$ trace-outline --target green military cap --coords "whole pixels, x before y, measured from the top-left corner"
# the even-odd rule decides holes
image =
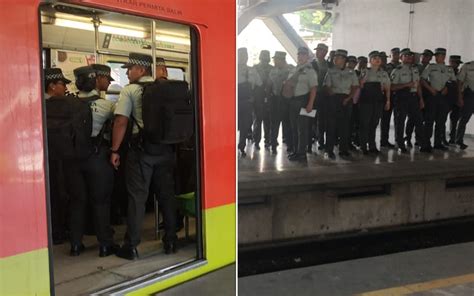
[[[400,48],[398,47],[393,48],[391,49],[391,53],[400,53]]]
[[[356,56],[350,55],[352,56],[348,56],[347,58],[347,62],[350,62],[357,63],[357,59]]]
[[[359,56],[358,58],[357,56],[357,60],[360,62],[363,61],[367,62],[368,61],[367,57],[363,56]]]
[[[371,51],[369,54],[369,58],[380,57],[381,57],[381,53],[380,52],[375,50],[376,51]]]
[[[429,49],[425,49],[422,54],[424,56],[432,56],[434,55],[433,51],[432,51]]]
[[[447,50],[444,48],[436,48],[434,54],[436,55],[440,54],[442,55],[446,55]]]
[[[454,61],[458,63],[463,63],[461,59],[461,56],[459,55],[451,55],[449,58],[449,59]]]
[[[385,51],[381,51],[380,54],[381,57],[385,57],[386,59],[387,56]]]
[[[286,52],[278,51],[276,51],[273,57],[275,60],[275,58],[278,59],[286,59]]]
[[[409,49],[411,48],[405,48],[401,50],[400,54],[403,55],[414,55],[414,53]]]
[[[269,60],[270,58],[270,52],[267,50],[264,50],[260,51],[259,59],[265,58]]]
[[[100,76],[106,76],[110,81],[114,81],[114,80],[111,76],[111,69],[109,66],[101,64],[91,64],[92,68],[95,70],[97,75]]]
[[[97,75],[96,70],[91,66],[83,66],[73,70],[74,75],[76,78],[77,79],[80,77],[95,78]]]
[[[304,46],[300,46],[302,47],[299,47],[297,52],[298,54],[301,53],[305,54],[309,54],[309,50],[308,47]]]
[[[153,63],[153,58],[149,55],[138,53],[132,53],[134,52],[130,53],[129,54],[128,62],[124,64],[121,68],[130,68],[135,65],[146,67],[150,67]]]
[[[164,58],[160,57],[157,57],[156,60],[156,65],[159,66],[166,66],[166,64]]]
[[[337,49],[335,53],[335,56],[341,56],[345,58],[347,58],[348,52],[347,50],[341,49]]]
[[[69,84],[71,81],[64,76],[61,69],[59,68],[47,68],[49,69],[44,69],[44,77],[47,85],[50,82],[57,80],[61,80],[62,81],[66,84]]]
[[[326,44],[322,43],[318,43],[316,48],[313,49],[315,50],[319,50],[317,49],[322,50],[328,51],[326,50],[328,50],[328,46]]]

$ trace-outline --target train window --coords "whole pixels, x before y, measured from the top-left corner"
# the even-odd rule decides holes
[[[95,233],[101,230],[93,226],[94,217],[111,213],[110,222],[115,233],[114,238],[116,243],[122,244],[127,230],[127,210],[128,194],[126,188],[126,154],[122,155],[122,162],[114,176],[110,206],[97,210],[98,205],[89,199],[84,216],[77,218],[82,222],[65,222],[73,220],[69,214],[78,210],[75,198],[77,194],[70,189],[67,171],[75,166],[64,160],[50,148],[48,154],[51,210],[50,217],[52,227],[54,283],[57,295],[119,292],[122,286],[128,286],[134,280],[168,272],[172,272],[189,263],[202,258],[200,211],[195,209],[201,209],[199,183],[198,140],[199,131],[194,131],[196,136],[185,144],[178,144],[174,149],[177,161],[174,173],[176,211],[172,211],[177,217],[176,229],[167,232],[176,230],[178,251],[169,255],[165,254],[163,240],[163,212],[170,216],[169,211],[151,188],[142,225],[141,242],[138,246],[139,260],[131,261],[112,255],[99,259],[99,245]],[[196,87],[191,83],[198,80],[192,75],[197,59],[196,45],[191,42],[194,31],[190,26],[107,11],[59,3],[41,5],[41,30],[44,68],[61,68],[63,73],[72,83],[67,85],[70,93],[76,93],[74,69],[95,63],[108,65],[111,69],[111,76],[114,80],[102,97],[116,103],[122,88],[130,83],[125,69],[120,67],[126,63],[131,52],[144,54],[164,59],[168,68],[169,79],[190,81],[189,86],[197,101]],[[93,186],[106,186],[110,184],[97,180],[89,183],[83,171],[85,198]],[[75,251],[67,241],[82,237],[84,248],[77,243]],[[46,100],[46,116],[51,113]],[[52,139],[52,133],[48,133],[48,141]],[[195,110],[194,117],[199,114],[199,110]],[[194,101],[194,106],[201,105]]]
[[[128,78],[126,74],[126,69],[122,68],[121,68],[124,64],[125,63],[108,62],[107,64],[111,69],[111,75],[114,80],[113,84],[117,84],[123,87],[129,83]]]
[[[167,67],[168,75],[170,79],[181,80],[185,80],[185,77],[183,69],[179,68],[171,67]]]

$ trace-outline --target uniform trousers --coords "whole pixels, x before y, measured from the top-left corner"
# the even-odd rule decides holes
[[[317,98],[316,101],[317,119],[318,143],[322,146],[324,146],[326,142],[327,122],[328,115],[327,106],[329,97],[323,93],[319,93]]]
[[[391,105],[389,110],[383,110],[380,126],[381,133],[380,134],[380,144],[387,144],[389,141],[389,136],[390,126],[393,110],[393,106]],[[393,92],[392,94],[392,101],[393,99]]]
[[[355,145],[360,145],[360,105],[358,101],[357,103],[353,103],[352,107],[351,126],[351,142]]]
[[[81,244],[86,223],[86,217],[91,216],[86,213],[89,199],[92,206],[92,214],[94,226],[99,243],[103,246],[110,246],[113,242],[113,231],[110,225],[111,197],[113,189],[114,177],[114,172],[113,168],[109,162],[109,149],[104,145],[100,147],[98,152],[93,154],[87,160],[68,160],[64,162],[64,170],[67,187],[70,198],[70,221],[71,243],[77,245]]]
[[[458,123],[460,117],[459,108],[457,105],[458,97],[458,86],[456,82],[449,82],[448,84],[447,82],[448,93],[447,97],[449,105],[448,114],[449,114],[450,128],[450,140],[454,140],[456,136],[457,123]],[[443,133],[443,140],[445,140],[446,134],[446,125],[443,125],[444,130]]]
[[[375,141],[377,127],[379,124],[384,108],[384,95],[381,89],[381,84],[378,82],[366,82],[364,86],[361,90],[361,94],[359,102],[359,109],[360,139],[360,146],[362,150],[366,150],[368,145],[369,149],[373,150],[377,148]]]
[[[281,97],[282,130],[283,134],[283,139],[287,146],[288,150],[292,151],[294,150],[293,143],[293,136],[291,127],[290,116],[290,103],[292,99],[293,98],[289,98]]]
[[[301,155],[306,154],[306,149],[308,142],[308,133],[309,121],[313,118],[306,116],[300,114],[302,108],[306,108],[308,102],[309,94],[305,94],[305,95],[294,97],[290,100],[289,117],[290,117],[291,131],[293,143],[293,151],[297,154]]]
[[[474,92],[467,88],[464,92],[464,105],[460,110],[460,118],[457,129],[456,139],[456,143],[459,144],[463,144],[464,142],[464,137],[467,123],[468,123],[474,111]]]
[[[242,100],[241,102],[239,99],[238,108],[238,122],[239,138],[239,142],[238,147],[240,150],[244,150],[246,146],[247,133],[251,129],[252,123],[252,110],[250,101]]]
[[[49,166],[49,180],[50,196],[51,218],[53,240],[61,241],[66,238],[66,230],[68,221],[67,217],[68,199],[69,199],[65,185],[63,165],[63,160],[57,159],[50,157],[48,162]]]
[[[344,107],[343,100],[348,96],[345,94],[336,94],[332,96],[328,96],[326,105],[327,109],[327,140],[325,150],[329,153],[333,152],[334,147],[338,136],[339,136],[339,152],[348,152],[349,148],[350,138],[350,122],[352,107],[352,101],[349,101]]]
[[[409,116],[408,119],[406,123],[405,132],[405,138],[406,140],[411,142],[413,132],[415,128],[415,125],[413,121]],[[422,91],[423,97],[426,102],[426,98],[428,98],[429,94],[430,93],[423,88]],[[423,138],[419,139],[420,138],[416,138],[416,143],[417,141],[420,146],[424,140]],[[425,109],[421,110],[422,122],[424,126],[424,110]]]
[[[176,203],[174,183],[174,172],[176,160],[175,152],[172,145],[160,144],[158,145],[152,145],[154,150],[153,155],[134,145],[129,150],[126,166],[126,179],[128,195],[127,229],[124,240],[124,245],[128,247],[135,247],[140,243],[142,226],[145,214],[145,207],[151,185],[156,195],[163,217],[164,227],[165,233],[162,241],[166,243],[171,243],[177,241],[176,230],[176,211],[177,207]]]
[[[255,119],[253,123],[253,139],[255,144],[260,144],[262,136],[262,125],[263,125],[265,141],[265,145],[270,145],[270,125],[271,127],[270,118],[270,105],[267,101],[266,102],[267,98],[261,95],[260,96],[256,96],[254,104],[253,103]]]
[[[282,121],[283,115],[283,111],[289,109],[283,109],[283,98],[280,96],[273,96],[269,99],[270,111],[270,144],[273,150],[274,148],[275,150],[278,144],[278,138],[280,126],[280,124]]]
[[[435,130],[434,141],[434,146],[441,145],[444,138],[443,134],[445,131],[445,124],[449,110],[449,102],[446,96],[439,92],[435,95],[429,95],[425,102],[425,111],[424,115],[425,123],[424,125],[425,141],[424,141],[426,145],[431,145],[431,138],[433,135],[433,125],[436,124]]]
[[[396,142],[399,147],[404,147],[405,145],[404,140],[405,122],[408,117],[415,127],[416,139],[423,139],[423,125],[422,116],[419,103],[419,98],[417,94],[406,90],[402,90],[397,92],[396,100],[395,98],[394,103],[395,125],[395,136]],[[423,145],[422,143],[419,144]]]

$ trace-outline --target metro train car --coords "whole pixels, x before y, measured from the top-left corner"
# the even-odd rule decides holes
[[[34,0],[6,1],[0,4],[2,59],[0,99],[3,107],[0,112],[2,140],[0,144],[0,295],[77,295],[81,294],[140,295],[155,293],[235,262],[236,207],[235,94],[235,1],[204,1],[103,0],[44,1]],[[68,243],[53,243],[49,170],[43,69],[60,67],[67,79],[74,80],[73,69],[95,63],[109,65],[114,82],[104,96],[109,100],[116,100],[120,89],[128,83],[126,69],[121,69],[130,52],[144,53],[166,61],[169,78],[188,81],[194,101],[195,135],[191,142],[178,149],[177,183],[184,184],[177,194],[184,226],[178,233],[180,248],[176,254],[165,255],[160,244],[159,205],[151,196],[151,206],[146,215],[139,260],[129,261],[113,256],[99,258],[96,253],[97,243],[94,236],[85,236],[85,251],[78,257],[68,256]],[[126,226],[119,222],[115,226],[115,240],[120,244]],[[74,82],[68,85],[68,92],[75,93]],[[118,202],[118,198],[112,195],[112,203]]]

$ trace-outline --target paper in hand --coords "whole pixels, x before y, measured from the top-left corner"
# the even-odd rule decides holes
[[[312,117],[313,119],[316,115],[316,110],[312,110],[312,111],[308,113],[305,108],[301,108],[300,113],[298,114],[305,116]]]

